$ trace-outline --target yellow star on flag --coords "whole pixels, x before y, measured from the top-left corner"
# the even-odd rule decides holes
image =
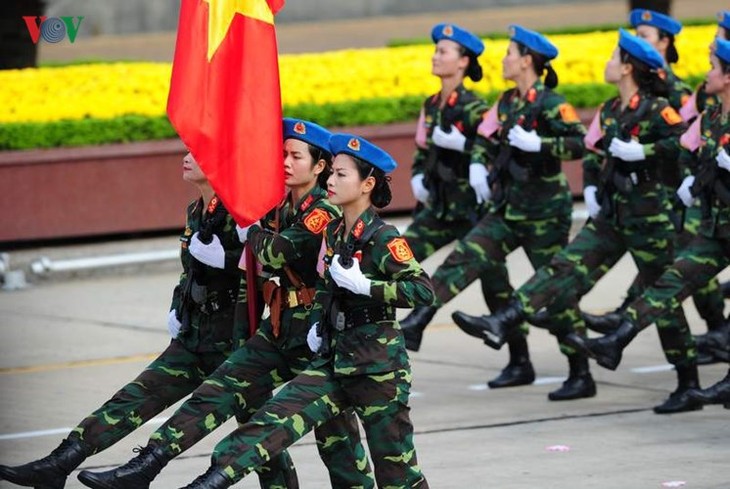
[[[204,0],[209,6],[208,29],[208,40],[207,59],[210,61],[223,40],[226,36],[233,18],[236,13],[271,24],[274,22],[274,16],[266,0]]]

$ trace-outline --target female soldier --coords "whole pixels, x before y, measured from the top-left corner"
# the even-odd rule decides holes
[[[594,340],[575,338],[577,344],[583,348],[603,366],[614,370],[620,362],[623,350],[640,331],[659,318],[676,310],[687,296],[730,264],[730,41],[717,39],[715,52],[710,54],[711,68],[707,75],[706,88],[708,94],[717,95],[720,103],[707,109],[682,138],[685,149],[682,156],[687,157],[693,152],[691,159],[695,176],[688,177],[687,185],[683,185],[678,192],[685,205],[691,205],[698,195],[702,202],[703,220],[700,232],[679,254],[673,265],[636,300],[630,304],[623,316],[621,324],[614,333]],[[672,395],[677,403],[699,409],[699,402],[723,403],[730,408],[730,374],[714,386],[703,391],[696,391],[697,382],[680,386]],[[726,351],[730,350],[730,338],[726,329],[724,339]]]
[[[672,259],[674,230],[668,213],[669,199],[657,175],[657,167],[676,161],[679,151],[679,136],[687,126],[667,101],[655,95],[666,87],[657,72],[665,64],[661,55],[646,41],[620,29],[619,43],[605,69],[605,80],[618,86],[619,96],[607,101],[600,109],[600,140],[596,143],[605,149],[605,156],[593,151],[587,153],[584,159],[584,177],[586,185],[600,185],[600,210],[594,219],[589,220],[572,242],[516,292],[507,306],[491,316],[473,317],[460,312],[454,313],[453,319],[465,332],[483,339],[492,347],[498,348],[515,333],[525,317],[544,307],[560,312],[561,302],[587,281],[592,270],[604,262],[610,262],[628,250],[634,259],[643,283],[652,283],[670,266]],[[693,341],[682,308],[678,307],[659,331],[666,357],[677,369],[681,389],[697,386],[697,368]],[[654,408],[657,413],[677,412],[696,408],[671,396],[663,404]],[[566,343],[579,335],[573,333],[565,339]]]
[[[491,167],[490,174],[500,195],[489,212],[470,233],[458,243],[456,248],[434,274],[433,279],[437,300],[435,305],[418,308],[402,323],[408,346],[417,351],[420,344],[422,332],[439,307],[450,300],[479,276],[490,276],[482,286],[490,310],[495,311],[503,307],[512,291],[507,272],[506,257],[513,250],[523,247],[535,269],[547,264],[550,258],[567,244],[571,222],[572,200],[566,178],[561,170],[561,160],[582,157],[585,130],[571,105],[551,90],[558,84],[557,76],[550,63],[558,54],[557,49],[541,34],[513,25],[511,29],[511,41],[503,60],[503,77],[516,83],[516,87],[505,92],[480,125],[470,164],[485,169],[488,163]],[[500,375],[487,384],[492,388],[531,384],[535,378],[525,335],[519,334],[509,340],[510,361]],[[570,373],[568,382],[560,389],[550,394],[552,401],[595,396],[595,385],[589,373],[587,359],[568,349],[562,348],[569,357]],[[547,71],[544,84],[539,77]]]
[[[183,272],[174,291],[168,319],[168,327],[172,340],[167,348],[135,379],[120,390],[108,401],[82,421],[49,456],[19,467],[0,466],[0,478],[20,485],[53,489],[63,489],[68,475],[88,457],[113,445],[169,406],[191,393],[248,337],[247,324],[234,323],[234,305],[241,275],[238,264],[242,248],[233,219],[215,194],[192,154],[188,153],[183,159],[183,179],[199,188],[201,197],[188,205],[185,231],[180,238]],[[298,487],[296,475],[287,455],[279,460],[274,460],[260,475],[261,487]],[[246,420],[248,416],[236,405],[235,413],[240,422]]]
[[[417,463],[408,404],[411,376],[408,358],[395,317],[394,308],[431,303],[433,296],[427,276],[415,259],[407,243],[393,226],[384,225],[371,206],[384,207],[392,197],[385,173],[393,170],[397,164],[388,154],[360,137],[336,133],[331,139],[332,153],[336,155],[328,185],[330,202],[342,206],[344,217],[330,223],[325,231],[322,253],[325,257],[324,280],[318,282],[315,311],[321,323],[312,326],[308,339],[311,348],[320,351],[320,358],[288,384],[247,423],[219,443],[215,448],[210,469],[186,488],[217,489],[229,487],[267,459],[298,440],[314,427],[351,406],[355,408],[365,429],[379,488],[424,488],[428,485]]]
[[[119,468],[99,473],[84,471],[78,477],[87,486],[99,489],[146,487],[170,460],[189,448],[225,422],[239,406],[261,405],[259,400],[266,400],[275,388],[291,379],[308,365],[313,356],[306,343],[309,322],[308,317],[313,305],[317,255],[321,242],[321,234],[325,227],[340,212],[327,201],[323,186],[331,161],[329,150],[329,132],[314,123],[285,118],[283,131],[285,183],[290,191],[284,200],[262,220],[263,226],[255,225],[242,231],[263,269],[271,278],[264,286],[264,297],[268,302],[270,313],[254,336],[228,358],[193,394],[162,427],[153,433],[147,446],[138,456]],[[360,437],[354,413],[343,410],[343,414],[317,430],[318,450],[329,470],[332,486],[336,488],[357,487],[373,488],[373,478]],[[254,413],[248,410],[247,417]]]
[[[421,110],[416,133],[416,151],[412,168],[411,184],[414,195],[420,203],[415,218],[403,235],[411,245],[416,260],[423,260],[453,240],[462,238],[476,223],[484,212],[487,192],[486,173],[483,165],[470,165],[470,156],[477,128],[487,107],[486,103],[463,86],[465,76],[476,82],[482,78],[482,69],[477,59],[484,49],[482,41],[471,33],[453,24],[439,24],[433,27],[431,35],[436,46],[432,59],[432,73],[441,80],[441,91],[426,99]]]
[[[668,101],[673,108],[679,111],[684,103],[690,98],[691,88],[673,73],[671,65],[680,59],[675,46],[675,37],[681,30],[682,26],[680,22],[666,15],[649,10],[635,9],[630,13],[630,23],[636,30],[636,35],[646,40],[661,54],[665,61],[665,66],[660,73],[664,76],[669,88]],[[725,319],[723,314],[724,304],[717,279],[713,278],[707,285],[696,291],[693,297],[695,305],[701,317],[705,320],[709,331],[720,331],[724,326]],[[692,207],[685,209],[681,202],[677,201],[673,213],[673,221],[678,224],[675,246],[677,250],[687,245],[696,234],[700,223],[700,207]],[[673,194],[679,187],[682,182],[684,170],[677,164],[665,164],[659,170],[661,180],[664,184],[669,195]],[[622,312],[647,284],[642,284],[637,278],[632,284],[624,302],[615,312]],[[585,318],[588,327],[604,333],[608,328],[606,321],[586,313]],[[597,270],[608,270],[613,264],[607,264]],[[593,277],[594,284],[604,273],[600,273]]]

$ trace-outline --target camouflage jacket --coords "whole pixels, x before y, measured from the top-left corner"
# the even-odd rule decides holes
[[[476,204],[476,197],[468,181],[468,168],[475,135],[482,116],[488,108],[486,102],[461,85],[450,96],[443,108],[439,108],[442,101],[439,93],[427,98],[422,107],[416,134],[416,149],[412,169],[412,175],[424,174],[424,182],[429,191],[429,200],[427,204],[441,219],[448,221],[472,218],[483,213],[484,208]],[[452,124],[466,137],[465,151],[463,153],[438,147],[432,141],[432,131],[439,125],[448,133]]]
[[[685,82],[675,74],[669,65],[665,65],[667,67],[663,70],[666,81],[669,87],[670,92],[667,98],[670,105],[678,112],[692,94],[692,87]]]
[[[730,172],[718,166],[716,158],[722,147],[730,154],[730,117],[722,115],[722,104],[717,104],[710,107],[700,116],[699,129],[700,134],[699,147],[694,151],[682,147],[681,161],[689,167],[696,176],[695,183],[691,192],[701,198],[703,211],[703,219],[700,232],[707,237],[717,237],[723,239],[730,239],[730,204],[722,202],[718,197],[717,192],[722,190],[722,186],[730,196]]]
[[[359,238],[368,232],[368,227],[375,225],[377,214],[373,208],[369,208],[359,218],[346,237],[344,219],[333,220],[328,226],[324,235],[324,261],[323,280],[319,280],[312,322],[321,321],[324,313],[323,306],[336,287],[329,273],[329,264],[336,253],[347,243],[354,244],[354,257],[359,259],[361,270],[365,276],[372,280],[370,296],[359,295],[340,289],[340,310],[347,313],[368,308],[385,306],[395,317],[394,308],[411,308],[417,305],[430,305],[434,298],[433,290],[428,276],[415,259],[407,243],[392,225],[384,225],[365,243],[360,243]],[[396,320],[382,320],[339,331],[330,328],[332,338],[330,343],[333,354],[330,358],[318,359],[322,364],[332,360],[335,375],[357,375],[387,372],[408,367],[409,363],[401,331]]]
[[[258,263],[262,265],[265,276],[278,277],[279,283],[285,290],[285,294],[296,289],[284,269],[285,264],[295,273],[307,288],[314,288],[319,278],[317,271],[317,262],[322,240],[322,233],[328,224],[336,217],[340,216],[339,208],[330,204],[326,197],[326,191],[317,185],[295,205],[291,201],[291,194],[276,208],[271,211],[261,220],[262,226],[254,225],[249,229],[247,237]],[[301,305],[285,310],[282,316],[280,340],[286,343],[288,347],[300,346],[306,343],[306,337],[309,327],[309,307]],[[262,321],[261,328],[270,328],[269,321]],[[277,214],[279,220],[277,233]]]
[[[490,167],[490,172],[498,171],[500,175],[499,184],[505,193],[506,208],[505,217],[515,220],[538,219],[569,213],[572,208],[572,198],[566,178],[560,169],[561,161],[577,159],[583,156],[585,130],[574,109],[562,96],[545,87],[539,79],[523,98],[515,87],[501,94],[497,104],[499,128],[493,134],[485,134],[482,128],[477,136],[472,154],[472,162],[484,164]],[[541,148],[539,153],[527,153],[510,146],[514,161],[531,172],[531,177],[526,181],[518,181],[510,176],[508,171],[493,168],[501,149],[508,147],[507,134],[517,124],[523,125],[525,120],[533,120],[531,127],[523,127],[529,131],[534,129],[541,138]],[[500,202],[496,202],[493,211],[501,210]],[[543,170],[549,170],[546,175]]]
[[[236,347],[233,343],[233,339],[238,333],[233,331],[234,327],[233,314],[241,273],[238,264],[242,251],[242,245],[237,235],[235,222],[216,196],[206,210],[202,198],[192,202],[187,209],[186,227],[180,238],[181,246],[181,259],[183,270],[178,284],[174,289],[171,308],[182,314],[182,308],[186,306],[190,315],[190,328],[179,335],[178,339],[191,351],[230,351]],[[213,232],[220,240],[225,252],[224,269],[213,268],[199,262],[188,252],[188,245],[193,234],[201,230],[204,225],[213,225]],[[198,284],[206,287],[205,301],[197,305],[190,297],[184,298],[188,283],[188,278],[191,274]],[[218,220],[214,217],[216,212],[222,213],[223,218]]]
[[[584,186],[596,185],[604,199],[600,202],[604,217],[617,216],[613,211],[618,210],[622,216],[641,216],[658,215],[660,219],[669,219],[668,211],[671,207],[668,193],[660,178],[662,165],[676,168],[679,154],[679,138],[688,126],[665,99],[640,92],[633,96],[625,110],[621,110],[621,101],[619,96],[609,100],[599,108],[601,136],[594,151],[587,151],[583,162]],[[642,143],[646,159],[634,162],[627,162],[607,156],[604,149],[609,147],[613,138],[619,138],[627,142],[630,138]],[[635,183],[623,192],[615,185],[617,176]]]

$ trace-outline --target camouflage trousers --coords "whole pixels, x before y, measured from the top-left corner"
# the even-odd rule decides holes
[[[627,310],[627,315],[634,320],[636,325],[642,329],[681,308],[681,302],[697,288],[706,285],[708,281],[726,268],[730,263],[730,239],[712,239],[699,234],[690,242],[678,252],[676,259],[670,268],[657,280],[636,300],[630,304]]]
[[[417,261],[422,261],[453,241],[461,239],[476,225],[476,221],[465,219],[450,221],[440,220],[431,208],[424,208],[415,216],[414,220],[403,234],[407,241]]]
[[[692,295],[695,306],[699,314],[707,324],[709,329],[716,329],[722,326],[724,319],[724,299],[716,277],[712,277],[707,284],[695,290]],[[681,250],[686,247],[698,233],[701,220],[701,212],[699,206],[694,206],[686,210],[683,231],[676,234],[675,243],[675,250]],[[586,290],[581,290],[577,292],[578,299],[590,291],[593,287],[616,263],[620,257],[597,267],[591,274]],[[643,284],[637,275],[630,287],[624,302],[626,306],[638,297],[649,284]]]
[[[224,469],[235,482],[247,474],[255,467],[266,462],[314,428],[353,407],[362,421],[375,469],[375,478],[379,488],[429,488],[419,467],[413,442],[413,427],[410,419],[408,402],[411,382],[410,369],[368,375],[346,376],[334,376],[332,361],[320,366],[314,364],[301,373],[270,400],[244,425],[219,442],[213,453],[213,464]]]
[[[312,354],[306,345],[290,346],[284,330],[278,338],[273,337],[270,323],[265,321],[255,335],[240,348],[231,354],[195,391],[167,422],[151,435],[150,442],[164,447],[173,458],[189,448],[216,429],[235,413],[243,410],[246,421],[270,397],[273,390],[293,378],[310,364]],[[315,430],[319,454],[328,469],[333,489],[355,487],[368,489],[374,487],[372,472],[364,448],[361,443],[357,420],[352,410],[343,410],[341,414]]]
[[[111,446],[134,431],[150,419],[195,390],[209,374],[225,361],[226,355],[220,352],[194,352],[187,350],[178,340],[172,340],[170,344],[138,377],[118,391],[114,396],[81,422],[72,432],[69,438],[79,440],[97,453]],[[266,466],[258,469],[261,488],[298,488],[295,469],[288,453],[282,453],[281,457],[273,460]],[[240,424],[250,416],[239,409],[234,412]],[[259,401],[259,405],[266,401],[265,397]]]
[[[637,217],[626,217],[620,226],[600,217],[595,220],[590,220],[564,250],[554,256],[549,265],[540,269],[531,279],[516,291],[516,295],[522,303],[526,313],[531,314],[546,306],[551,313],[559,314],[566,304],[575,304],[576,291],[589,290],[591,275],[595,269],[605,263],[615,263],[626,251],[630,253],[639,271],[640,280],[646,284],[655,282],[672,263],[674,238],[674,229],[669,219],[656,219]],[[696,363],[696,353],[695,344],[685,317],[681,306],[656,322],[665,355],[668,361],[675,365],[688,365]],[[555,332],[560,336],[566,332]]]
[[[567,245],[571,223],[571,214],[536,220],[516,220],[506,219],[502,214],[489,213],[463,238],[458,242],[455,248],[433,274],[432,281],[436,297],[436,305],[440,307],[452,299],[479,277],[487,277],[482,283],[482,290],[489,309],[494,312],[506,306],[514,290],[510,283],[506,261],[508,254],[521,247],[536,270],[549,263],[550,259]],[[584,324],[580,320],[576,323],[574,315],[562,311],[551,318],[553,322],[565,322],[570,325],[580,328]],[[573,354],[573,349],[561,343],[561,350],[567,354]],[[523,333],[527,333],[527,324],[522,327]]]

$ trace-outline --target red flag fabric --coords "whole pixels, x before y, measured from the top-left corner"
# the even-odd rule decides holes
[[[246,226],[259,219],[280,201],[284,194],[284,177],[282,161],[282,111],[274,14],[284,6],[284,0],[182,0],[167,110],[169,119],[184,143],[196,159],[217,194],[239,225]]]

